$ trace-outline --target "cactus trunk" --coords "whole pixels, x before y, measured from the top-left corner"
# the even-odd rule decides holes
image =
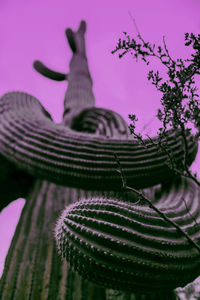
[[[66,299],[70,300],[97,299],[101,300],[105,299],[105,291],[104,289],[86,281],[73,272],[67,263],[61,259],[57,253],[53,233],[55,221],[64,206],[77,200],[80,196],[84,196],[85,192],[81,190],[63,187],[44,181],[37,180],[28,198],[24,207],[14,236],[7,256],[3,275],[2,275],[0,287],[0,298],[5,300],[50,299]]]
[[[44,181],[37,180],[33,187],[25,204],[6,259],[4,271],[0,283],[0,299],[5,300],[46,300],[44,299],[53,300],[124,300],[141,299],[141,295],[136,295],[133,293],[128,293],[106,289],[87,281],[72,270],[66,261],[61,259],[57,252],[55,240],[53,236],[53,231],[55,222],[63,207],[84,197],[91,197],[101,192],[87,191],[72,188],[68,188]],[[158,299],[159,295],[149,295],[147,296],[143,295],[143,299]],[[174,295],[173,290],[170,295],[167,299],[173,299]],[[160,295],[160,299],[164,299],[164,295]]]

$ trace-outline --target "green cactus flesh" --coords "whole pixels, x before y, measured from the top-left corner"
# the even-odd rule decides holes
[[[171,290],[178,286],[182,286],[196,278],[199,274],[200,262],[200,254],[197,249],[193,248],[186,238],[179,233],[172,225],[168,223],[151,208],[145,205],[124,202],[121,198],[106,199],[102,197],[95,197],[91,199],[85,199],[69,206],[64,210],[56,225],[55,234],[58,250],[61,255],[66,258],[70,265],[84,277],[103,286],[116,289],[125,290],[141,291],[144,290],[150,292],[156,291]],[[197,242],[200,237],[199,227],[197,224],[200,220],[199,214],[200,206],[200,190],[191,180],[182,178],[181,183],[177,183],[171,186],[169,191],[161,191],[157,200],[156,193],[154,198],[155,205],[186,232],[188,233],[193,240]]]
[[[0,100],[1,106],[0,117],[0,140],[1,138],[0,150],[3,155],[17,166],[32,175],[49,181],[68,186],[89,189],[113,190],[121,188],[121,179],[119,175],[116,171],[117,165],[114,153],[116,154],[127,179],[127,183],[134,184],[134,188],[145,188],[167,180],[172,173],[166,162],[168,158],[168,153],[159,153],[157,147],[158,137],[153,138],[154,144],[148,138],[145,142],[145,147],[138,142],[136,143],[132,138],[128,139],[101,137],[97,134],[83,133],[64,126],[60,124],[53,123],[48,114],[38,100],[32,96],[21,92],[12,92],[4,95]],[[178,164],[183,160],[184,153],[180,131],[173,130],[166,132],[167,138],[167,150]],[[187,132],[186,136],[188,145],[189,157],[188,164],[193,161],[197,152],[198,143],[194,141],[194,137]]]

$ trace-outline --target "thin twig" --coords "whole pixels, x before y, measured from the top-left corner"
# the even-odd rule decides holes
[[[118,166],[117,172],[120,174],[122,182],[122,188],[125,189],[126,189],[127,185],[125,176],[123,171],[122,171],[119,159],[116,153],[114,151],[113,155],[114,154],[116,162],[117,162]]]
[[[182,199],[185,205],[187,211],[189,215],[193,220],[194,221],[196,226],[199,226],[200,224],[198,224],[196,220],[192,215],[190,212],[185,200],[183,196]]]
[[[179,170],[175,167],[176,163],[175,160],[171,154],[169,150],[169,147],[167,147],[167,143],[165,141],[165,146],[162,145],[162,140],[164,137],[167,141],[167,138],[165,134],[163,132],[162,135],[159,139],[159,140],[158,144],[155,143],[152,138],[148,135],[146,135],[152,144],[156,146],[158,150],[158,152],[161,151],[168,156],[169,162],[168,164],[166,163],[171,170],[175,171]],[[179,171],[178,174],[182,175],[182,172]]]
[[[141,36],[140,33],[140,32],[136,23],[135,19],[132,15],[130,11],[129,10],[129,15],[131,18],[134,24],[134,26],[138,35]]]
[[[163,36],[163,40],[164,48],[166,52],[168,57],[171,61],[175,63],[175,62],[171,57],[169,53],[169,49],[168,51],[165,40],[165,36]]]
[[[165,221],[169,223],[179,231],[182,235],[186,237],[186,238],[199,252],[200,254],[200,246],[198,246],[198,244],[192,240],[190,236],[177,224],[169,218],[161,211],[141,192],[133,188],[126,185],[126,180],[118,158],[116,153],[114,153],[118,166],[117,172],[120,173],[121,179],[122,179],[123,187],[126,190],[132,191],[138,195],[140,199],[143,199],[148,205],[150,207],[160,215]]]
[[[144,201],[148,203],[149,207],[150,207],[160,215],[165,221],[169,223],[176,228],[179,232],[183,234],[192,245],[200,252],[200,248],[197,243],[193,241],[190,237],[180,226],[170,219],[161,211],[142,193],[139,191],[131,187],[127,186],[126,189],[134,192],[141,197]]]

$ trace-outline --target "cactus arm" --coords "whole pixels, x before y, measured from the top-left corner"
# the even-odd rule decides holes
[[[199,275],[200,259],[198,250],[189,243],[187,239],[170,224],[165,221],[156,211],[146,205],[127,202],[119,195],[111,200],[103,197],[95,197],[91,199],[84,199],[67,207],[57,221],[55,232],[56,241],[59,252],[70,264],[80,274],[89,280],[100,284],[105,287],[122,290],[140,292],[144,289],[150,293],[173,289],[178,286],[182,286],[192,281]],[[181,182],[172,184],[167,192],[161,190],[157,200],[154,194],[154,202],[161,211],[183,229],[194,240],[199,244],[200,234],[198,226],[200,219],[199,211],[200,207],[200,188],[191,180],[182,177]],[[189,214],[186,206],[190,210]]]
[[[148,187],[166,180],[171,173],[169,168],[166,163],[168,156],[166,153],[158,153],[157,147],[148,140],[146,142],[146,148],[132,140],[110,139],[100,137],[87,133],[81,133],[74,130],[61,124],[54,124],[47,116],[43,108],[37,99],[25,93],[16,92],[4,95],[0,101],[0,136],[1,140],[0,149],[1,153],[9,160],[25,171],[36,177],[40,177],[59,184],[68,185],[72,186],[78,182],[80,188],[93,186],[95,188],[115,189],[120,186],[120,178],[116,171],[116,161],[113,152],[116,153],[127,179],[127,183],[136,188],[143,188]],[[168,134],[168,147],[170,152],[177,161],[183,160],[182,138],[178,131],[170,131]],[[188,132],[187,139],[190,157],[190,163],[194,160],[197,150],[197,143],[194,143],[193,138]],[[154,138],[155,144],[158,138]]]
[[[97,286],[80,277],[77,273],[74,273],[69,264],[61,260],[61,258],[57,253],[55,242],[53,236],[53,229],[55,221],[60,212],[64,206],[69,204],[78,200],[80,196],[85,196],[91,192],[56,185],[45,181],[37,180],[30,192],[24,207],[9,250],[7,256],[2,277],[0,283],[0,299],[5,300],[32,300],[39,299],[43,300],[48,299],[57,300],[55,299],[63,300],[67,299],[76,300],[80,300],[84,299],[91,300],[96,299],[101,300],[105,300],[105,289]]]
[[[37,60],[35,61],[34,61],[33,65],[34,69],[42,75],[50,79],[57,81],[62,81],[67,80],[67,74],[65,74],[58,72],[52,70],[47,67],[41,62]]]

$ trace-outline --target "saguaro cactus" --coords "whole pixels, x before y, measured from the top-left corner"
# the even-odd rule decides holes
[[[30,179],[20,188],[13,183],[13,190],[9,191],[2,207],[18,196],[28,195],[23,211],[8,253],[0,286],[0,299],[88,299],[118,299],[105,288],[128,290],[124,295],[128,300],[137,295],[147,294],[147,300],[156,297],[174,297],[173,288],[180,284],[185,284],[197,275],[199,264],[199,253],[181,236],[151,209],[141,203],[136,206],[132,203],[126,203],[126,198],[121,190],[121,179],[117,170],[116,154],[128,183],[136,188],[147,188],[167,180],[173,173],[166,164],[167,154],[157,152],[156,146],[147,139],[144,146],[137,143],[129,136],[127,126],[119,114],[112,111],[94,107],[95,100],[92,89],[92,80],[89,72],[85,46],[86,23],[82,21],[77,31],[66,29],[66,35],[73,53],[68,74],[60,74],[49,69],[40,62],[35,62],[34,67],[43,75],[56,80],[68,79],[68,87],[64,101],[63,124],[54,124],[49,114],[33,96],[20,92],[7,93],[0,100],[0,147],[2,172],[9,167],[10,171],[5,179],[0,178],[4,182],[17,174],[28,174]],[[199,238],[199,230],[194,226],[194,218],[197,218],[199,191],[197,187],[189,181],[182,181],[182,185],[172,185],[168,194],[162,192],[157,199],[152,190],[152,201],[188,231],[194,239]],[[183,159],[182,141],[178,131],[168,131],[167,136],[168,150],[177,162]],[[188,153],[188,165],[194,160],[197,150],[197,145],[191,134],[187,131]],[[67,210],[63,212],[56,228],[57,246],[60,252],[68,261],[62,260],[57,252],[53,234],[56,221],[60,213],[67,205]],[[191,209],[190,215],[181,203],[181,197],[187,197],[186,205]],[[161,284],[160,289],[154,289],[157,283]],[[179,276],[181,269],[185,272],[183,277]],[[4,188],[0,192],[6,197]],[[75,271],[80,272],[83,277],[79,276]],[[194,272],[192,276],[186,270]],[[108,275],[108,282],[103,278]]]

